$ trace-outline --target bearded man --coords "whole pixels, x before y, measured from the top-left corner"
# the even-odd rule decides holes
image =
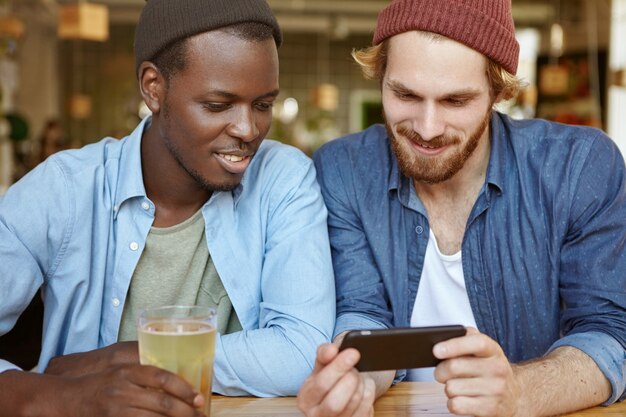
[[[308,416],[370,416],[374,399],[386,391],[394,380],[433,380],[444,383],[451,413],[476,416],[550,416],[625,398],[626,362],[626,196],[624,160],[613,142],[600,130],[536,120],[515,121],[493,109],[495,104],[513,97],[521,86],[516,74],[519,47],[515,37],[510,0],[394,0],[379,16],[372,47],[353,54],[367,76],[380,82],[386,123],[326,144],[314,157],[327,210],[337,293],[337,321],[333,339],[338,343],[347,330],[461,324],[468,328],[467,335],[434,345],[433,354],[442,361],[436,368],[367,374],[355,372],[359,352],[349,348],[338,354],[336,344],[320,347],[315,370],[299,391],[299,407]]]

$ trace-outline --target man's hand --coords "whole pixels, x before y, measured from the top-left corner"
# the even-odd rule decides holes
[[[180,417],[199,417],[204,416],[200,410],[205,401],[186,381],[174,374],[156,367],[134,364],[112,366],[100,372],[93,372],[77,377],[43,375],[19,371],[8,371],[0,374],[0,384],[3,388],[0,398],[0,416],[39,415],[66,417],[155,417],[159,416]]]
[[[339,353],[337,346],[329,343],[322,345],[318,348],[316,362],[313,372],[304,382],[298,394],[298,408],[308,417],[345,417],[352,416],[356,417],[373,416],[374,412],[373,406],[376,387],[373,379],[366,374],[359,373],[354,367],[360,358],[359,352],[354,349],[347,349]]]
[[[435,379],[439,382],[445,384],[445,392],[448,398],[448,408],[452,414],[469,415],[480,417],[523,417],[524,407],[520,406],[521,391],[512,366],[497,342],[473,328],[468,328],[467,335],[438,343],[433,349],[434,355],[443,361],[435,368]]]
[[[64,411],[64,415],[89,416],[111,416],[124,417],[162,415],[175,417],[197,417],[203,415],[198,408],[203,405],[204,400],[186,381],[174,374],[152,366],[130,365],[121,365],[111,367],[104,371],[90,374],[66,381],[74,394],[64,393],[65,403],[72,412]]]
[[[121,342],[102,348],[87,352],[76,353],[53,358],[49,363],[45,373],[47,374],[61,376],[81,376],[90,373],[102,371],[112,366],[124,364],[139,364],[138,346],[137,342]]]

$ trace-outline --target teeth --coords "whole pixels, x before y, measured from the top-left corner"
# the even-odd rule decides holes
[[[238,162],[242,161],[245,157],[241,156],[224,154],[220,154],[220,156],[229,161],[234,162]]]

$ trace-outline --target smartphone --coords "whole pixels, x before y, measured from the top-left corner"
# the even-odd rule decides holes
[[[342,342],[340,350],[352,347],[357,349],[362,356],[355,367],[360,371],[394,370],[436,366],[441,361],[433,356],[432,349],[435,344],[448,339],[466,335],[466,327],[459,325],[444,326],[366,330],[354,330],[347,333]]]

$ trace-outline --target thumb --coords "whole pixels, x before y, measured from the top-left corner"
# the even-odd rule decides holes
[[[314,373],[320,370],[330,363],[337,356],[338,352],[338,348],[331,343],[326,343],[319,346],[317,350],[316,362],[315,363]]]

